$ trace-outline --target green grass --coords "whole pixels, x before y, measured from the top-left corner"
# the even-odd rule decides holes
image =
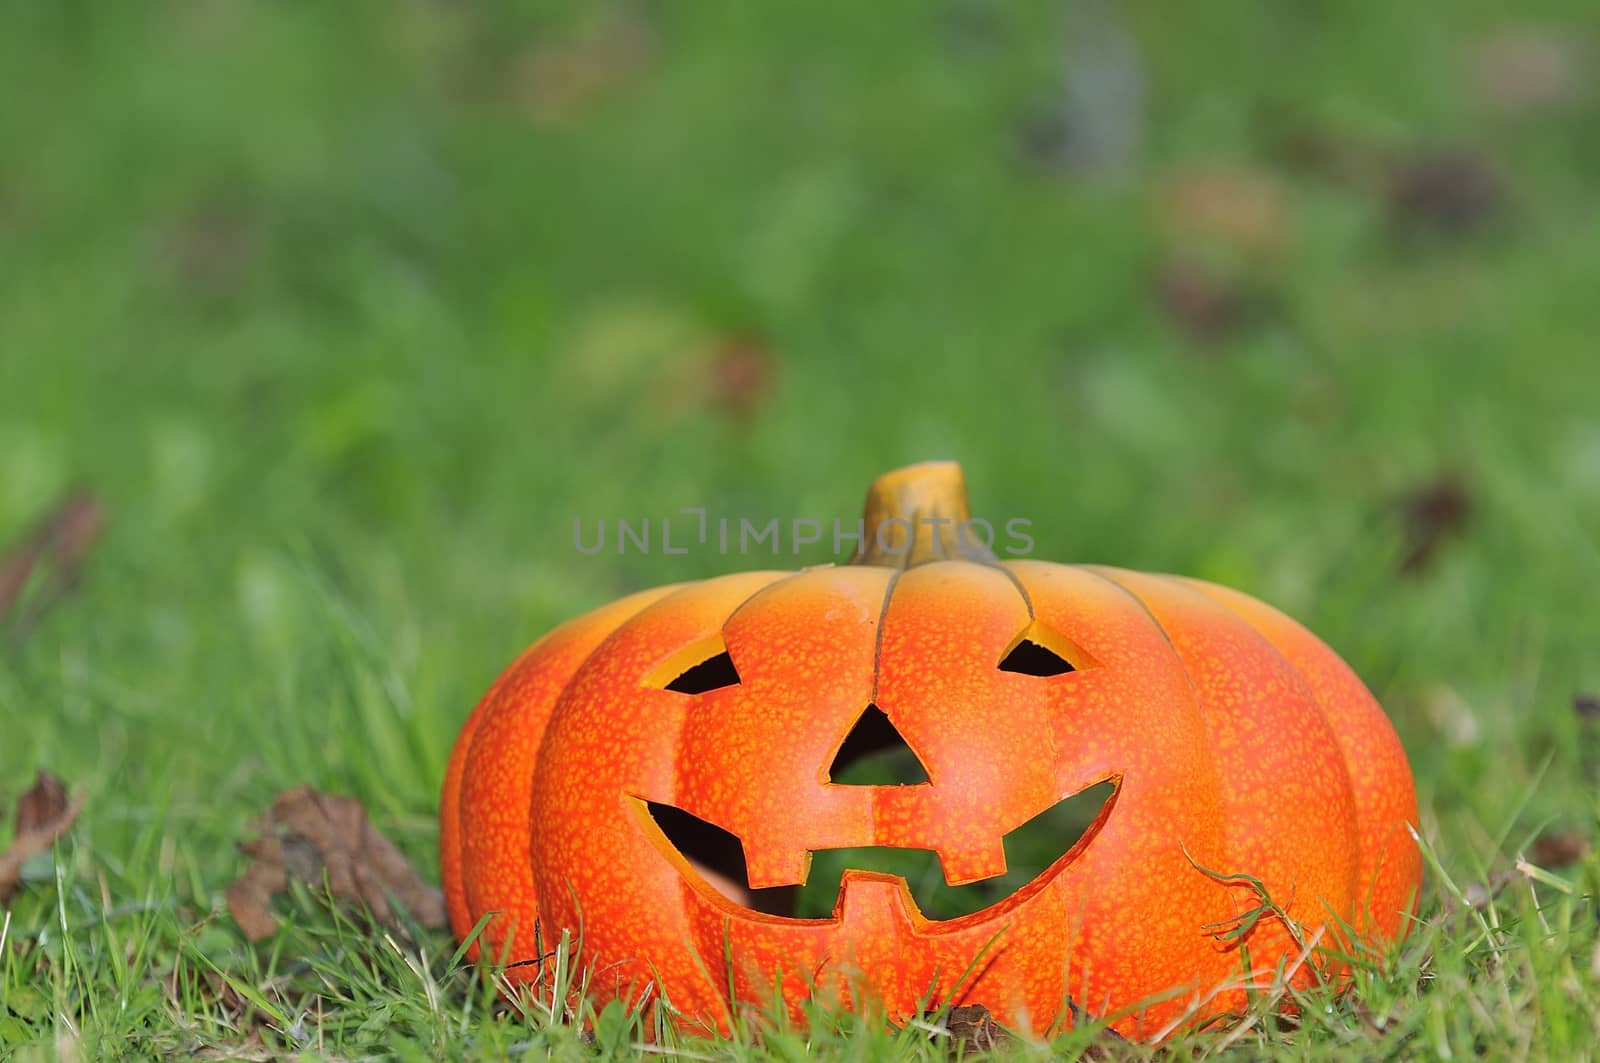
[[[1384,971],[1364,970],[1350,999],[1308,998],[1297,1030],[1271,1021],[1193,1036],[1193,1048],[1270,1058],[1404,1055],[1589,1058],[1600,1021],[1595,856],[1542,883],[1519,874],[1493,904],[1464,910],[1455,895],[1505,869],[1546,828],[1597,834],[1600,737],[1572,711],[1574,694],[1600,691],[1600,359],[1594,356],[1600,138],[1595,16],[1578,0],[1524,5],[1514,22],[1578,44],[1578,95],[1532,114],[1507,113],[1477,87],[1473,56],[1507,18],[1485,3],[1128,5],[1125,26],[1142,58],[1143,107],[1126,160],[1085,175],[1031,152],[1096,21],[1085,5],[891,2],[824,14],[819,5],[248,4],[192,0],[166,5],[8,4],[0,44],[0,538],[14,538],[75,482],[104,498],[111,523],[80,591],[0,662],[0,797],[9,805],[42,765],[89,793],[85,815],[12,905],[0,954],[0,1054],[151,1057],[249,1044],[335,1056],[588,1055],[572,1023],[500,1009],[442,932],[384,940],[296,898],[281,936],[249,948],[220,905],[243,861],[233,844],[276,791],[304,782],[357,795],[428,876],[436,876],[437,792],[455,728],[501,666],[552,623],[630,589],[772,562],[714,554],[578,556],[571,521],[664,516],[695,504],[732,517],[851,516],[870,477],[912,459],[960,459],[981,513],[1031,517],[1039,557],[1189,573],[1238,586],[1295,614],[1348,658],[1389,708],[1415,765],[1432,868],[1418,930]],[[1308,166],[1301,145],[1320,138],[1368,160],[1448,147],[1482,154],[1503,182],[1502,208],[1471,233],[1399,235],[1380,187]],[[687,1046],[712,1058],[942,1056],[943,1040],[821,1013],[808,1028]],[[1193,340],[1160,309],[1150,278],[1177,252],[1258,294],[1265,309],[1213,344]],[[1171,216],[1174,183],[1218,166],[1275,184],[1281,201],[1263,236]],[[1459,477],[1472,499],[1469,521],[1416,576],[1395,575],[1406,536],[1395,499],[1443,474]],[[714,353],[736,341],[770,351],[771,389],[754,403],[720,393]],[[641,1032],[614,1014],[599,1027],[624,1056]]]

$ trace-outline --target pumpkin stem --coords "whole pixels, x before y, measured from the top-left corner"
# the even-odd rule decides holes
[[[957,559],[993,564],[997,561],[987,542],[992,541],[992,529],[983,522],[972,523],[963,473],[958,463],[951,461],[929,461],[897,469],[879,476],[871,485],[865,499],[861,546],[850,563],[905,568],[936,561]]]

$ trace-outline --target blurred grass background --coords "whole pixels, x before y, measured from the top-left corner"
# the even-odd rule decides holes
[[[15,539],[75,483],[104,500],[108,530],[77,595],[17,637],[0,667],[0,793],[12,798],[43,765],[92,794],[75,836],[75,875],[203,915],[242,863],[231,843],[275,791],[303,781],[359,796],[431,874],[438,784],[455,730],[498,669],[550,624],[633,588],[773,563],[769,557],[578,555],[571,522],[669,516],[697,504],[734,518],[852,517],[873,474],[924,457],[960,459],[980,513],[1031,518],[1039,557],[1183,572],[1234,585],[1285,608],[1347,656],[1389,708],[1417,768],[1425,831],[1464,878],[1551,824],[1592,830],[1597,745],[1573,698],[1600,689],[1600,363],[1594,345],[1600,254],[1599,15],[1586,2],[1271,4],[900,2],[865,5],[362,3],[310,6],[193,0],[162,5],[7,4],[0,42],[0,539]],[[829,561],[825,544],[783,564]]]

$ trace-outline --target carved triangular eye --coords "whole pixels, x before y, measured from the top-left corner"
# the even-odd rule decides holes
[[[1018,643],[999,664],[999,670],[1009,672],[1042,677],[1053,676],[1075,671],[1074,666],[1056,652],[1041,644],[1025,638]]]
[[[828,779],[833,784],[882,786],[913,785],[930,782],[925,766],[884,712],[874,704],[869,704],[863,711],[842,743],[829,768]]]
[[[701,694],[725,687],[739,684],[741,679],[728,652],[724,651],[688,668],[666,685],[665,689],[685,694]]]

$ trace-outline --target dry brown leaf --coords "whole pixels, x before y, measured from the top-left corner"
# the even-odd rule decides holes
[[[40,521],[0,560],[0,618],[18,605],[22,607],[12,626],[12,639],[19,642],[58,604],[77,586],[85,563],[104,529],[105,509],[92,493],[80,490],[71,494]],[[25,597],[23,593],[36,573],[48,568],[36,592]]]
[[[759,414],[775,388],[780,369],[778,353],[754,337],[733,334],[713,337],[695,337],[695,342],[664,358],[655,366],[650,391],[650,410],[672,421],[691,418],[704,412],[722,413],[746,425]]]
[[[23,865],[31,858],[47,851],[69,829],[81,810],[83,799],[81,794],[70,796],[61,780],[40,770],[34,784],[20,799],[16,813],[16,827],[12,843],[0,856],[0,904],[9,902],[19,884]]]
[[[1579,745],[1578,756],[1585,779],[1591,786],[1600,785],[1600,696],[1589,694],[1575,694],[1573,701],[1573,711],[1577,717]]]
[[[44,554],[44,541],[35,533],[19,543],[0,560],[0,616],[7,612],[15,603],[27,581]]]
[[[1463,236],[1477,230],[1504,211],[1508,192],[1498,169],[1485,155],[1467,150],[1420,152],[1394,166],[1388,187],[1388,207],[1391,229],[1402,238],[1429,234],[1442,237]]]
[[[1109,1026],[1099,1030],[1080,1056],[1081,1060],[1096,1063],[1105,1063],[1126,1057],[1124,1049],[1128,1046],[1128,1040]],[[1069,998],[1067,1002],[1075,1028],[1094,1023],[1099,1021],[1085,1009]]]
[[[1586,858],[1591,848],[1586,836],[1576,830],[1561,830],[1543,834],[1532,843],[1527,854],[1529,861],[1539,867],[1549,870],[1560,870],[1571,866]]]
[[[1216,345],[1267,316],[1271,310],[1271,298],[1242,281],[1194,261],[1174,260],[1161,264],[1153,278],[1154,294],[1165,316],[1192,342],[1204,346]]]
[[[945,1023],[953,1042],[963,1045],[968,1053],[991,1050],[1009,1039],[1009,1034],[994,1021],[988,1008],[980,1003],[951,1008]]]
[[[716,398],[719,405],[735,415],[750,416],[759,410],[772,390],[777,371],[777,361],[772,351],[758,342],[746,340],[734,340],[719,346],[712,355],[711,364]]]
[[[1389,161],[1381,148],[1345,131],[1296,124],[1280,133],[1274,147],[1274,156],[1282,167],[1291,173],[1303,175],[1354,190],[1369,190],[1383,185]]]
[[[1441,546],[1449,539],[1461,534],[1470,519],[1473,507],[1472,497],[1463,481],[1453,474],[1445,474],[1408,492],[1400,501],[1399,506],[1404,535],[1403,553],[1400,562],[1400,571],[1407,575],[1418,575],[1429,567]]]
[[[1268,173],[1237,167],[1211,167],[1177,174],[1166,181],[1160,191],[1159,211],[1168,239],[1180,247],[1218,247],[1252,259],[1276,259],[1294,239],[1294,218],[1291,205],[1280,183]]]
[[[258,825],[262,837],[239,844],[242,851],[255,859],[225,893],[230,912],[249,940],[257,941],[274,933],[279,923],[270,908],[271,895],[286,890],[293,879],[320,890],[324,883],[334,899],[366,910],[377,924],[393,928],[400,927],[391,897],[424,927],[442,927],[447,919],[441,891],[424,882],[397,847],[370,822],[363,804],[354,798],[323,794],[308,786],[280,793]]]
[[[656,37],[651,27],[638,15],[627,10],[594,10],[564,37],[538,43],[516,60],[511,71],[510,93],[517,104],[539,124],[555,124],[579,114],[641,75],[657,53]]]
[[[969,1004],[951,1008],[945,1019],[945,1027],[951,1039],[950,1046],[953,1051],[959,1045],[967,1056],[1002,1048],[1013,1041],[1013,1035],[995,1021],[989,1009],[983,1004]],[[1127,1044],[1126,1039],[1108,1026],[1098,1031],[1080,1058],[1084,1060],[1107,1061],[1119,1058],[1116,1046]],[[1075,1026],[1094,1023],[1096,1019],[1069,998],[1068,1003]]]

